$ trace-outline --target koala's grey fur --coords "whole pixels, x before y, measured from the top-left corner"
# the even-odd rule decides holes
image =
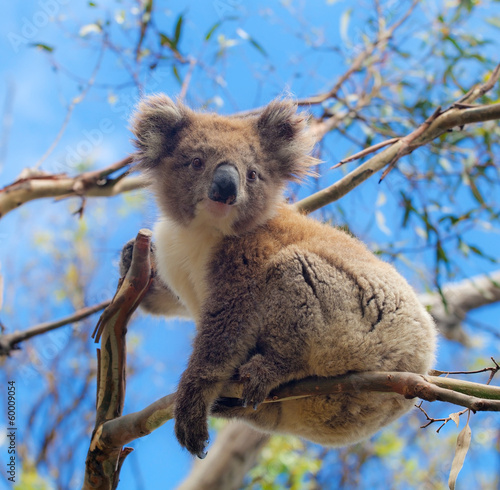
[[[410,409],[414,402],[394,393],[351,393],[317,396],[279,403],[261,404],[270,390],[285,382],[311,376],[330,376],[375,370],[426,373],[433,362],[436,339],[435,325],[406,281],[391,266],[375,257],[361,242],[339,230],[306,217],[284,203],[282,192],[287,182],[308,173],[315,160],[308,156],[312,143],[306,129],[306,119],[290,101],[274,101],[258,116],[234,118],[196,112],[159,94],[145,99],[139,106],[133,121],[138,165],[148,176],[162,215],[155,228],[157,277],[142,305],[155,314],[190,316],[197,322],[197,332],[192,355],[178,387],[175,412],[177,438],[191,453],[203,457],[208,436],[207,415],[239,418],[264,431],[291,433],[331,447],[359,442]],[[216,401],[225,383],[238,376],[244,383],[244,406],[228,406]]]

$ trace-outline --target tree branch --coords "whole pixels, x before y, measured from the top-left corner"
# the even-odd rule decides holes
[[[49,197],[65,198],[73,196],[106,197],[147,186],[147,182],[143,176],[125,177],[126,173],[121,175],[114,179],[109,178],[110,174],[131,164],[133,160],[131,155],[105,168],[95,171],[83,173],[74,177],[69,177],[65,174],[38,174],[23,176],[0,190],[0,219],[10,211],[31,200]]]
[[[282,402],[311,396],[365,391],[398,393],[407,398],[420,398],[429,402],[442,401],[469,408],[474,411],[500,411],[500,387],[447,378],[403,372],[363,372],[328,378],[313,377],[287,383],[271,392],[264,403]],[[141,411],[133,413],[105,422],[99,435],[99,446],[115,447],[124,445],[139,437],[143,437],[173,418],[174,393],[158,400]],[[221,403],[226,399],[239,399],[243,389],[241,383],[234,381],[226,384],[220,399]]]
[[[96,420],[86,461],[86,468],[83,489],[88,490],[92,489],[107,490],[115,489],[118,483],[121,465],[131,450],[120,445],[104,447],[100,443],[102,427],[106,421],[119,417],[122,413],[125,395],[126,361],[126,344],[125,339],[128,321],[151,284],[152,278],[150,251],[152,233],[148,230],[140,230],[136,238],[130,267],[125,277],[120,280],[117,291],[111,303],[103,313],[93,333],[96,342],[101,338],[101,349],[98,349],[98,367],[96,409]]]
[[[483,275],[477,276],[455,283],[446,284],[442,289],[442,296],[438,293],[430,293],[420,294],[419,298],[423,305],[427,307],[434,319],[440,331],[446,338],[458,341],[466,345],[469,345],[469,340],[462,328],[462,323],[465,319],[468,312],[477,308],[500,301],[500,269],[488,275]],[[445,298],[446,304],[443,303],[443,297]]]
[[[10,355],[11,351],[19,348],[18,344],[23,341],[27,340],[38,335],[46,333],[66,325],[74,323],[83,319],[105,308],[110,304],[110,299],[99,304],[83,308],[66,317],[55,321],[42,323],[23,331],[16,331],[12,333],[0,335],[0,356],[6,356]]]
[[[417,129],[370,159],[329,187],[309,196],[295,204],[296,208],[302,212],[309,213],[339,199],[387,165],[394,165],[399,158],[430,142],[455,127],[461,127],[470,123],[500,119],[500,103],[467,107],[462,104],[464,97],[467,102],[482,95],[494,85],[500,76],[500,64],[494,71],[488,82],[472,90],[448,109],[428,119]],[[380,142],[377,146],[381,146]]]

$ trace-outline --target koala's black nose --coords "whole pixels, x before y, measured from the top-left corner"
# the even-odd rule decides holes
[[[239,187],[239,174],[237,169],[233,165],[227,164],[222,164],[215,170],[209,194],[209,198],[214,201],[229,204],[235,204]]]

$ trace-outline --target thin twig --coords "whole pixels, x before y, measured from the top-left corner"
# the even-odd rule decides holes
[[[198,61],[194,58],[190,58],[189,63],[189,67],[183,82],[182,85],[179,95],[179,100],[182,101],[185,99],[191,80],[194,69]]]
[[[497,82],[500,78],[500,62],[495,68],[492,73],[488,81],[483,84],[478,85],[469,90],[466,94],[459,99],[455,104],[469,104],[485,94],[492,89]],[[449,109],[453,108],[453,105],[449,108]]]
[[[372,55],[376,48],[390,40],[395,32],[409,16],[418,4],[420,0],[415,0],[409,8],[407,12],[396,22],[388,29],[384,32],[378,32],[376,40],[368,45],[365,50],[360,53],[350,64],[350,68],[340,77],[332,88],[327,92],[303,99],[299,99],[297,103],[300,106],[319,104],[333,97],[335,97],[342,86],[354,73],[360,71],[364,66],[364,62]]]
[[[23,331],[18,331],[0,336],[0,355],[9,355],[12,350],[18,349],[19,343],[34,337],[51,331],[56,329],[76,322],[88,317],[93,314],[102,310],[110,304],[110,300],[108,300],[95,305],[83,308],[59,320],[42,323]]]
[[[88,82],[81,92],[79,96],[73,98],[67,110],[65,118],[59,131],[51,145],[34,166],[35,169],[39,169],[42,164],[54,150],[62,137],[68,125],[73,112],[76,106],[81,103],[94,83],[96,77],[101,65],[104,55],[106,47],[106,38],[104,38],[98,58],[95,66],[90,78],[89,78]]]
[[[380,178],[379,183],[383,180],[394,167],[399,159],[404,156],[412,152],[416,147],[412,147],[412,143],[426,131],[434,121],[438,118],[441,113],[441,106],[439,106],[430,117],[423,122],[418,128],[408,135],[398,140],[401,142],[401,146],[396,154],[389,163],[387,167]]]
[[[139,39],[136,47],[135,54],[135,60],[138,62],[142,46],[146,33],[151,21],[152,16],[153,4],[153,0],[148,0],[145,5],[141,20],[140,31]]]
[[[371,57],[376,49],[382,44],[387,42],[391,39],[395,32],[409,16],[418,4],[420,0],[415,0],[406,13],[385,32],[378,32],[376,40],[368,44],[366,48],[349,64],[349,69],[337,80],[332,88],[326,92],[297,100],[298,106],[308,106],[320,104],[331,98],[336,98],[343,84],[355,73],[363,69],[365,61]],[[258,114],[265,108],[262,107],[240,112],[232,115],[234,117],[241,117]],[[334,118],[338,115],[336,114]]]
[[[486,384],[489,385],[496,373],[500,370],[500,366],[493,357],[490,357],[495,366],[491,367],[487,367],[479,370],[471,371],[443,371],[433,370],[430,374],[437,376],[446,375],[446,376],[450,375],[473,374],[477,374],[485,372],[490,372],[489,378]]]
[[[452,416],[447,417],[443,418],[433,418],[429,416],[422,406],[423,402],[422,401],[417,405],[414,406],[419,409],[425,416],[427,420],[427,423],[420,426],[421,429],[426,428],[432,424],[438,422],[443,422],[436,431],[437,433],[451,420],[456,421],[456,419],[465,413],[470,412],[469,407],[459,412],[452,414],[457,416],[456,418]]]
[[[345,158],[335,165],[330,168],[332,169],[337,168],[346,163],[362,158],[367,155],[375,152],[382,148],[395,143],[401,139],[399,138],[394,138],[387,140],[371,146],[354,154],[349,157]]]

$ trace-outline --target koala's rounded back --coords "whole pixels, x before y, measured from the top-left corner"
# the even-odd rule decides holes
[[[252,319],[251,328],[258,354],[249,354],[249,363],[253,356],[258,356],[258,381],[263,383],[276,372],[280,373],[279,384],[312,376],[329,377],[355,372],[378,371],[400,371],[426,374],[432,366],[436,344],[436,331],[433,321],[408,284],[392,266],[376,258],[362,243],[343,232],[300,215],[284,205],[278,215],[261,228],[244,237],[228,237],[222,244],[214,259],[210,273],[214,286],[231,272],[233,289],[239,289],[240,281],[246,285],[254,285],[249,309],[239,314]],[[363,392],[316,396],[275,404],[262,404],[255,410],[251,407],[215,407],[219,415],[244,419],[254,426],[263,430],[295,434],[325,445],[336,446],[359,442],[408,411],[416,403],[394,393]],[[246,373],[244,363],[239,372]],[[216,300],[219,304],[224,301],[222,297]]]

